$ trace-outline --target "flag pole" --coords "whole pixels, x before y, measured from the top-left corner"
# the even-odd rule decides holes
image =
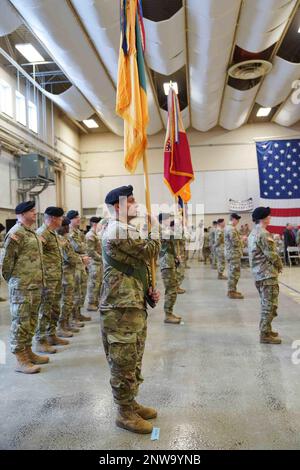
[[[151,230],[151,209],[150,190],[149,177],[148,164],[148,160],[147,155],[145,150],[143,154],[143,160],[144,176],[145,196],[146,206],[148,217],[148,231],[150,234]],[[151,271],[152,283],[152,287],[155,288],[156,282],[156,262],[155,258],[151,258]]]

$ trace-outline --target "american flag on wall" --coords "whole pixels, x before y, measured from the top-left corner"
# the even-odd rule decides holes
[[[295,226],[300,226],[300,139],[292,139],[288,140],[277,140],[258,142],[256,143],[259,177],[261,205],[270,207],[272,216],[271,223],[268,229],[270,232],[283,234],[282,233],[287,223],[291,223]]]

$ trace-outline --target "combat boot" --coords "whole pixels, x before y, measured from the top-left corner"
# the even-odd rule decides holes
[[[52,335],[47,337],[47,341],[51,346],[56,345],[60,345],[62,346],[71,344],[69,342],[69,341],[62,339],[55,335]]]
[[[36,344],[35,348],[37,352],[44,353],[53,354],[57,352],[57,349],[52,346],[45,340],[38,340],[37,342],[36,340]]]
[[[279,333],[275,331],[271,331],[270,334],[270,335],[274,337],[278,337]]]
[[[187,291],[186,290],[180,287],[177,288],[177,293],[179,294],[183,294]]]
[[[121,428],[137,433],[142,434],[148,434],[152,432],[153,428],[152,424],[145,420],[133,410],[133,406],[129,405],[119,405],[118,408],[118,412],[116,420],[116,425]]]
[[[67,330],[66,326],[66,322],[64,321],[63,321],[59,323],[57,330],[57,336],[64,338],[74,337],[72,332]]]
[[[282,341],[281,340],[279,337],[275,337],[270,334],[261,333],[260,336],[260,343],[273,344],[281,344]]]
[[[227,296],[232,299],[244,299],[244,297],[240,292],[234,291],[228,291],[228,292]]]
[[[65,327],[66,330],[71,332],[74,333],[79,333],[80,330],[72,325],[70,324],[72,323],[66,322]]]
[[[153,408],[144,406],[139,404],[134,400],[133,403],[133,411],[139,415],[139,416],[145,420],[157,418],[157,411]]]
[[[78,316],[79,321],[83,322],[87,321],[91,321],[91,317],[89,317],[85,316],[80,313],[79,318]]]
[[[218,279],[221,280],[227,280],[227,278],[224,274],[220,273],[218,273]]]
[[[181,320],[180,318],[175,316],[172,314],[168,315],[167,314],[164,320],[164,323],[177,324],[178,324],[182,321]]]
[[[85,324],[76,319],[73,319],[71,322],[71,327],[79,328],[83,328],[85,325]]]
[[[3,302],[7,300],[6,298],[0,297],[0,302]]]
[[[25,349],[30,362],[34,364],[41,364],[39,365],[45,364],[49,362],[49,357],[47,356],[40,356],[35,354],[32,350],[30,346],[29,346]]]
[[[15,370],[17,372],[19,372],[27,374],[32,374],[40,372],[41,368],[39,366],[35,365],[30,361],[26,351],[24,350],[25,351],[17,352],[15,353],[17,364]]]
[[[98,310],[98,306],[94,304],[90,304],[90,302],[87,307],[87,311],[96,311]]]

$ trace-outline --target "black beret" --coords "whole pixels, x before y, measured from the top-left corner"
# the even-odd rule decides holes
[[[225,221],[224,220],[223,218],[219,218],[217,221],[217,224],[219,224]]]
[[[96,216],[90,218],[90,224],[95,223],[99,223],[101,221],[101,217],[94,217]]]
[[[271,214],[271,210],[270,207],[258,207],[253,211],[252,215],[252,219],[254,222],[257,221],[264,219],[270,215]]]
[[[67,218],[70,220],[74,219],[75,217],[79,216],[79,212],[75,210],[69,210],[67,213]]]
[[[213,221],[212,224],[214,225],[218,223],[217,221]]]
[[[165,220],[170,219],[171,215],[168,213],[160,213],[158,219],[160,224],[163,220]]]
[[[119,198],[123,196],[124,197],[128,197],[132,195],[133,193],[133,187],[130,185],[126,186],[122,186],[114,189],[107,194],[105,199],[105,203],[109,205],[112,205],[119,202]]]
[[[35,201],[26,201],[21,203],[16,206],[15,211],[16,214],[21,214],[29,211],[35,207]]]
[[[45,214],[51,216],[59,217],[63,216],[64,212],[64,210],[62,208],[53,206],[49,206],[51,207],[47,207],[45,211]]]
[[[237,213],[233,213],[230,215],[230,219],[234,219],[239,220],[241,219],[241,215],[240,217]]]
[[[5,226],[1,223],[0,224],[0,231],[1,233],[4,229],[5,231]]]
[[[62,222],[62,226],[66,226],[70,225],[70,220],[66,217],[64,217]]]

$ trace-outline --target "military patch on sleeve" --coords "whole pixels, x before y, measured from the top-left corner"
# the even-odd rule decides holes
[[[9,234],[9,238],[10,238],[16,242],[19,243],[20,241],[20,239],[16,234],[12,233],[13,234]]]

